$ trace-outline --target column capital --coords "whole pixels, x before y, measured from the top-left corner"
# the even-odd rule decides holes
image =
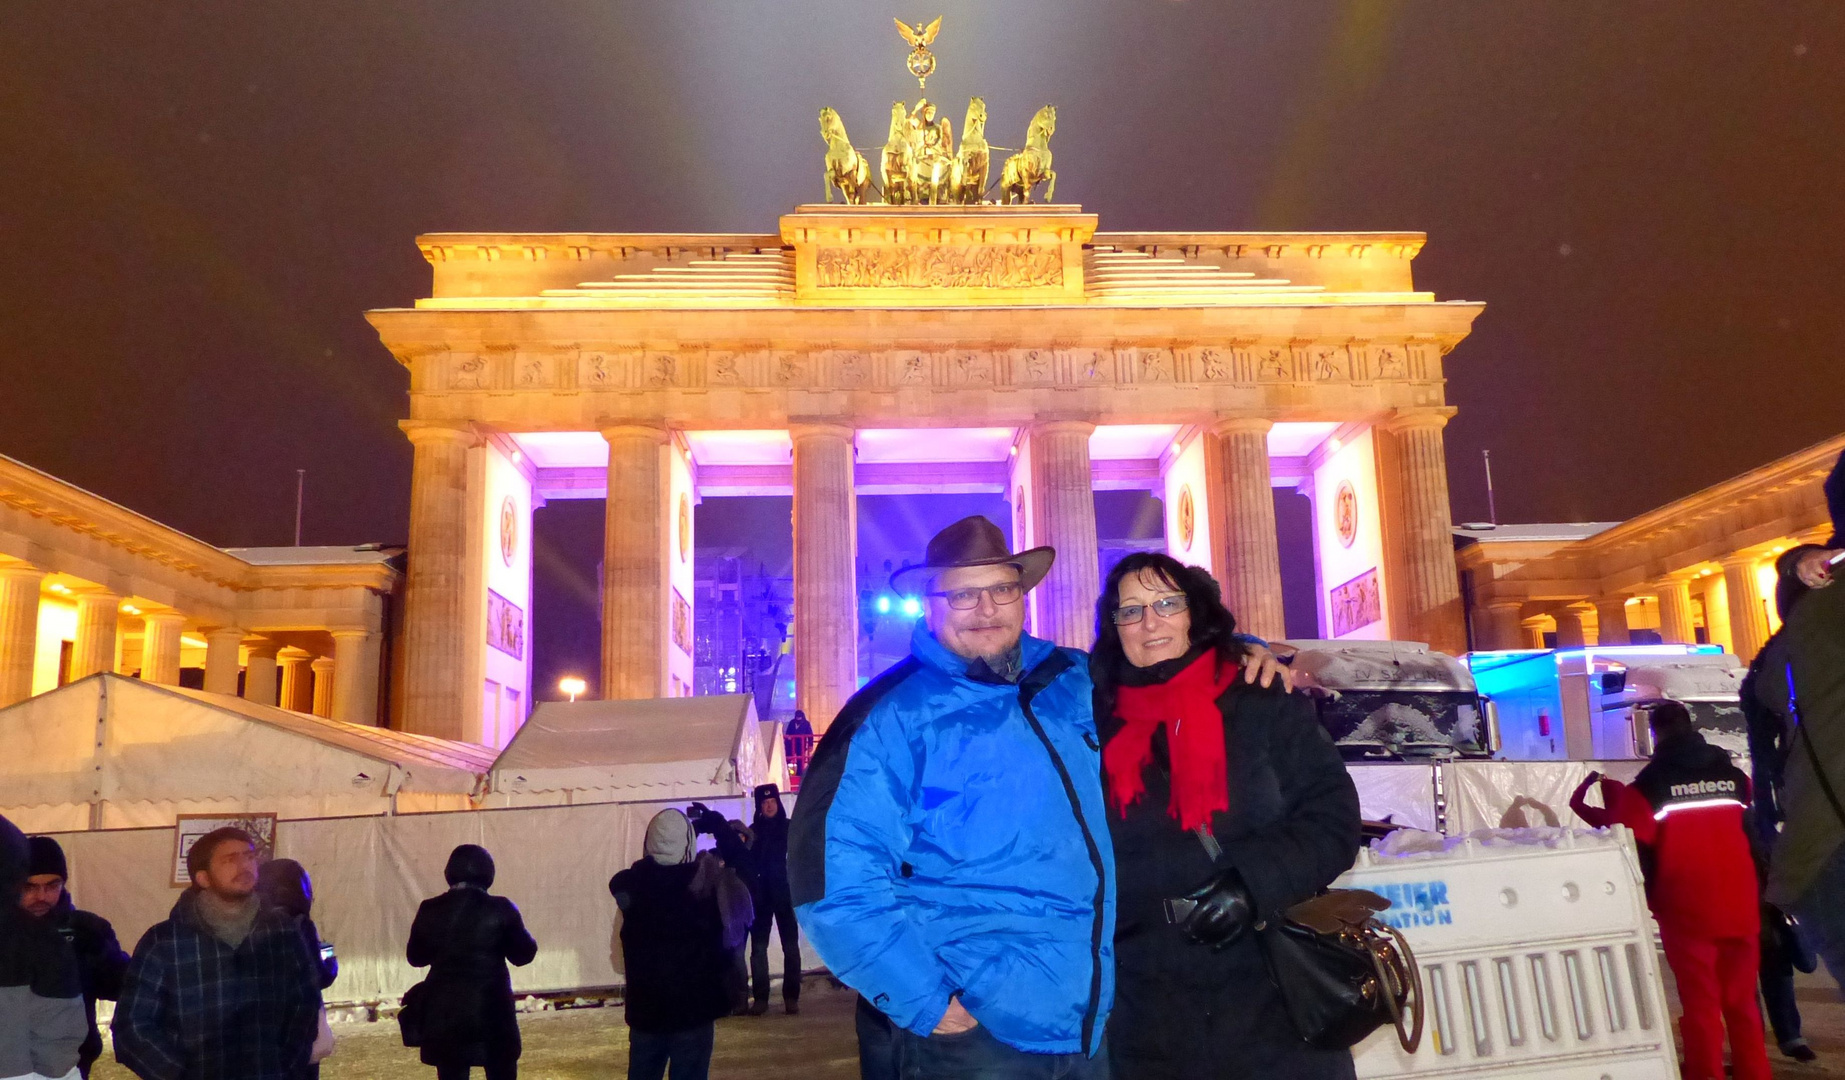
[[[183,627],[187,617],[183,613],[172,610],[161,610],[157,611],[144,611],[142,617],[146,623],[153,625],[169,625]]]
[[[606,440],[611,441],[618,438],[638,438],[650,440],[663,445],[670,439],[670,433],[664,425],[639,421],[604,419],[598,421],[596,426],[598,431]]]
[[[309,665],[311,670],[318,674],[330,671],[334,668],[335,663],[334,658],[323,656],[314,658]]]
[[[372,635],[374,631],[363,628],[340,627],[342,628],[329,628],[328,633],[336,642],[344,638],[363,639]]]
[[[1275,422],[1266,417],[1250,416],[1229,416],[1216,418],[1208,424],[1207,429],[1211,435],[1222,436],[1245,433],[1266,436],[1273,428]]]
[[[1750,553],[1732,553],[1721,557],[1717,560],[1719,564],[1726,572],[1732,569],[1745,569],[1753,567],[1763,562],[1764,558],[1760,554]]]
[[[1427,406],[1423,407],[1399,408],[1379,423],[1387,431],[1395,432],[1421,429],[1440,430],[1458,410],[1452,406]]]
[[[310,660],[313,656],[306,650],[296,646],[283,646],[278,651],[277,656],[280,661],[290,663],[298,663]]]
[[[28,562],[21,561],[0,564],[0,578],[17,580],[34,579],[41,579],[47,575],[48,571]]]
[[[275,660],[283,647],[272,641],[258,639],[247,646],[251,658],[257,658]]]
[[[798,441],[809,438],[836,438],[850,442],[855,438],[857,428],[828,420],[790,421],[787,428],[792,441]]]
[[[1097,424],[1089,420],[1078,418],[1062,418],[1034,422],[1026,426],[1029,433],[1053,434],[1066,433],[1088,435],[1093,434]]]
[[[449,443],[469,447],[478,446],[482,440],[478,429],[470,422],[411,420],[401,420],[398,425],[414,445]]]
[[[233,626],[212,626],[201,630],[202,635],[209,641],[214,638],[228,638],[233,636],[241,643],[242,638],[246,635],[246,631],[241,628]]]

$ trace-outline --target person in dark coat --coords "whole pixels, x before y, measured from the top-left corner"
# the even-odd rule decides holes
[[[84,1001],[76,960],[70,945],[51,926],[29,914],[16,900],[24,884],[29,855],[26,838],[5,816],[0,816],[0,937],[0,1077],[69,1077],[76,1072],[85,1035]]]
[[[109,921],[96,914],[76,908],[68,888],[69,871],[65,853],[56,840],[48,836],[30,837],[26,884],[20,902],[27,914],[56,930],[71,947],[76,958],[83,992],[88,1032],[80,1050],[79,1070],[87,1078],[104,1045],[95,1018],[96,1001],[117,999],[129,959]]]
[[[751,966],[754,1000],[750,1010],[754,1016],[767,1013],[770,993],[769,939],[772,921],[780,939],[783,962],[783,1001],[786,1014],[798,1015],[802,965],[799,930],[794,909],[787,870],[788,822],[777,784],[758,785],[753,791],[757,811],[750,829],[755,839],[752,853],[755,875],[755,921],[751,931]]]
[[[423,901],[415,918],[406,951],[409,965],[432,969],[424,982],[422,1062],[437,1068],[438,1080],[466,1080],[474,1066],[483,1066],[487,1080],[515,1080],[522,1047],[507,963],[522,966],[533,961],[538,948],[511,899],[488,894],[496,873],[491,855],[478,845],[466,844],[455,847],[445,867],[446,893]]]
[[[245,831],[227,827],[204,834],[187,851],[186,862],[194,884],[181,895],[167,920],[150,928],[137,944],[124,980],[111,1028],[116,1059],[143,1080],[309,1080],[321,1004],[318,964],[309,954],[292,916],[262,905],[255,893],[258,863],[254,839]]]
[[[1209,573],[1158,553],[1125,557],[1110,573],[1098,604],[1097,641],[1091,661],[1117,875],[1117,996],[1107,1031],[1115,1080],[1277,1078],[1309,1080],[1355,1076],[1349,1051],[1313,1049],[1296,1032],[1270,976],[1253,926],[1320,892],[1355,861],[1361,830],[1358,796],[1337,750],[1306,698],[1248,684],[1238,677],[1246,649]],[[1214,861],[1195,829],[1206,828],[1223,849]]]
[[[318,964],[320,986],[324,991],[336,980],[339,968],[338,960],[330,943],[323,942],[311,917],[313,898],[312,882],[305,870],[296,860],[283,858],[267,861],[259,870],[257,892],[265,904],[283,910],[297,920],[305,943]]]
[[[732,1011],[726,976],[732,961],[723,941],[723,925],[716,892],[722,865],[714,856],[697,857],[693,824],[678,809],[661,810],[648,824],[644,857],[612,877],[609,887],[622,916],[620,935],[626,967],[625,1018],[631,1030],[628,1080],[660,1080],[670,1064],[672,1080],[706,1080],[714,1044],[714,1021]]]

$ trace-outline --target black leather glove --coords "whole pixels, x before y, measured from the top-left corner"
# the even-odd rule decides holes
[[[691,819],[696,834],[717,836],[720,831],[728,828],[727,822],[722,814],[706,807],[700,803],[693,803],[688,808],[688,815]]]
[[[1178,927],[1188,940],[1220,951],[1232,945],[1246,933],[1255,920],[1253,899],[1240,874],[1235,869],[1227,869],[1214,876],[1184,898],[1197,903],[1195,907]]]

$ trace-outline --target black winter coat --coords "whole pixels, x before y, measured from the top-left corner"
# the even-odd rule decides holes
[[[723,944],[723,924],[714,889],[695,894],[693,883],[701,862],[665,866],[645,857],[612,877],[609,887],[622,911],[621,943],[626,964],[625,1017],[631,1027],[651,1034],[676,1032],[708,1023],[731,1012],[731,1003],[725,982],[732,956]]]
[[[423,901],[414,920],[407,948],[408,963],[432,969],[425,981],[424,1034],[421,1057],[424,1064],[463,1063],[475,1066],[518,1059],[522,1049],[507,963],[522,966],[531,962],[538,949],[513,902],[467,884]]]
[[[1305,696],[1242,685],[1240,680],[1217,701],[1224,718],[1230,809],[1215,816],[1212,830],[1224,852],[1215,868],[1199,839],[1169,816],[1170,760],[1164,732],[1155,733],[1144,796],[1123,814],[1111,809],[1110,820],[1118,874],[1117,995],[1108,1030],[1116,1080],[1149,1078],[1299,1080],[1353,1077],[1351,1054],[1312,1049],[1298,1037],[1285,1012],[1254,932],[1220,953],[1188,942],[1166,919],[1163,900],[1184,896],[1223,867],[1235,867],[1248,885],[1261,916],[1272,915],[1322,890],[1351,865],[1361,842],[1358,795],[1335,747]],[[1122,723],[1097,704],[1105,743],[1119,731]]]
[[[788,894],[789,882],[787,866],[788,852],[789,818],[785,812],[772,817],[757,814],[751,827],[755,839],[752,851],[756,881],[758,900]]]
[[[109,921],[93,913],[76,909],[69,892],[65,890],[57,904],[44,918],[71,946],[76,957],[85,1003],[89,1031],[80,1051],[80,1067],[86,1072],[101,1055],[103,1043],[95,1018],[95,1006],[98,999],[117,1000],[130,958],[122,948]]]

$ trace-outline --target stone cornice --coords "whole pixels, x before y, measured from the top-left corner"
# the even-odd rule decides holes
[[[56,528],[91,538],[131,557],[237,593],[270,588],[337,588],[358,586],[383,591],[393,587],[398,571],[382,564],[340,565],[256,566],[191,536],[8,457],[0,456],[0,510],[10,509],[50,523]]]

